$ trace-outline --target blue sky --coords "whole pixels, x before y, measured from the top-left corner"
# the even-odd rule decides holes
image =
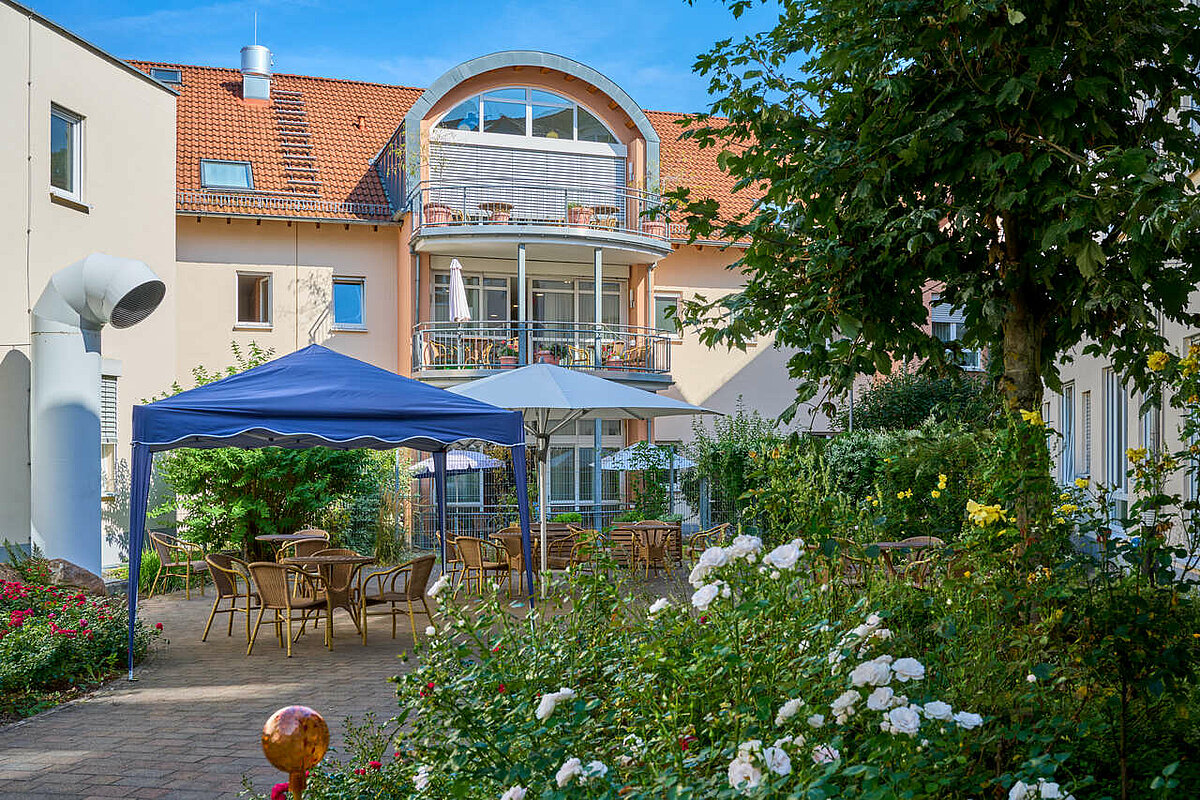
[[[692,73],[694,58],[718,40],[770,27],[772,8],[757,8],[737,22],[717,0],[697,0],[690,7],[682,0],[469,0],[465,2],[365,2],[342,0],[22,0],[38,12],[119,57],[236,68],[241,46],[252,43],[254,12],[258,12],[258,41],[274,51],[276,71],[425,87],[449,68],[471,57],[505,49],[538,49],[559,53],[592,66],[616,81],[643,107],[660,110],[701,111],[708,101],[707,81]]]

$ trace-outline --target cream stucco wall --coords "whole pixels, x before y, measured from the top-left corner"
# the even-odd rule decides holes
[[[281,355],[317,343],[396,372],[400,366],[397,273],[399,240],[394,226],[300,222],[233,220],[180,215],[178,223],[179,295],[188,299],[177,312],[179,343],[176,366],[178,373],[186,376],[197,364],[213,370],[231,364],[230,341],[246,346],[252,341]],[[239,272],[271,274],[272,325],[267,329],[239,326],[236,321],[236,277]],[[364,278],[364,331],[341,331],[332,326],[332,281],[334,277]]]
[[[157,311],[142,323],[126,331],[104,330],[102,356],[120,361],[119,401],[120,457],[127,458],[131,405],[163,382],[160,376],[174,371],[175,318],[175,94],[137,72],[19,7],[0,3],[0,349],[0,528],[0,537],[29,541],[28,386],[29,312],[52,273],[95,251],[145,261],[168,285],[168,294]],[[58,105],[82,117],[82,209],[51,202],[49,180],[50,104]]]

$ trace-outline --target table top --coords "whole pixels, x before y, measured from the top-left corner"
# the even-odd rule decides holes
[[[636,530],[677,530],[681,528],[681,523],[673,522],[652,522],[643,521],[632,523],[623,523],[615,524],[614,527]]]
[[[357,564],[367,564],[375,562],[375,557],[363,555],[332,555],[293,556],[284,558],[281,563],[310,566]]]
[[[923,542],[873,542],[867,547],[875,547],[882,550],[917,549],[932,547],[940,547],[944,546],[944,542],[930,541]]]
[[[290,534],[269,534],[259,535],[255,537],[256,541],[271,543],[275,543],[296,541],[314,539],[324,539],[324,537],[311,533],[294,533]]]

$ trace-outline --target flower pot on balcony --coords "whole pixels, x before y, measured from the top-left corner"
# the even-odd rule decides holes
[[[518,355],[501,355],[499,358],[499,363],[502,369],[512,369],[516,367],[518,362]]]
[[[645,235],[657,238],[666,238],[666,224],[665,220],[650,219],[643,222],[643,231]]]
[[[489,221],[497,223],[506,223],[511,221],[511,210],[493,210],[489,217]]]
[[[450,223],[452,220],[453,210],[450,206],[440,203],[431,203],[424,204],[423,209],[425,224],[437,225]]]
[[[568,206],[568,223],[573,226],[589,226],[592,221],[594,210],[592,207],[582,206]]]
[[[606,357],[605,366],[611,369],[621,369],[624,365],[624,361],[620,356],[613,355]]]
[[[558,364],[558,359],[555,354],[548,350],[538,350],[536,353],[536,363],[544,363],[556,365]]]

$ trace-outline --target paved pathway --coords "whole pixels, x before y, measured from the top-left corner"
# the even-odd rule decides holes
[[[258,741],[262,724],[278,707],[300,703],[320,711],[330,725],[333,747],[341,748],[343,719],[373,712],[381,723],[397,713],[394,688],[386,679],[409,668],[396,656],[413,645],[405,618],[394,641],[387,617],[373,618],[369,645],[363,647],[344,611],[335,613],[335,649],[326,651],[319,632],[301,637],[288,660],[264,623],[252,656],[246,658],[236,619],[233,638],[226,638],[219,617],[206,644],[199,641],[211,602],[211,592],[203,599],[194,590],[191,602],[178,593],[142,601],[142,617],[150,623],[163,622],[165,639],[137,672],[137,682],[115,681],[93,696],[0,729],[0,797],[33,800],[44,798],[167,798],[184,800],[238,797],[245,774],[261,792],[284,777],[267,764]],[[422,633],[427,622],[418,615],[417,630]]]

